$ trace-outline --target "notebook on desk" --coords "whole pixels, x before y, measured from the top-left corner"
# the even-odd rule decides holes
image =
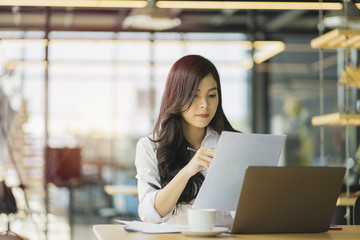
[[[323,232],[327,231],[330,225],[337,200],[344,177],[345,171],[345,167],[264,167],[252,166],[247,168],[244,179],[240,196],[238,202],[237,209],[231,232],[235,234],[240,233],[308,233]]]

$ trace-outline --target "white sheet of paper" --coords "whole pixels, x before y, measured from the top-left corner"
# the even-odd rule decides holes
[[[285,135],[257,134],[250,134],[224,131],[221,135],[217,146],[216,151],[204,181],[194,202],[193,208],[211,208],[219,210],[225,210],[234,211],[236,210],[244,176],[247,166],[277,166],[286,137]]]
[[[126,225],[127,229],[127,230],[139,232],[148,233],[177,233],[179,232],[179,228],[183,227],[186,225],[176,224],[165,224],[167,223],[161,224],[150,223],[138,221],[128,221],[117,219],[115,221],[119,222]]]

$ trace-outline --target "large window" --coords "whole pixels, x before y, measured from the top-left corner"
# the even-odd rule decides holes
[[[244,45],[245,35],[241,34],[187,33],[162,33],[152,34],[148,33],[70,32],[50,32],[48,42],[43,39],[44,32],[22,32],[12,33],[2,32],[3,37],[0,44],[5,59],[3,66],[11,67],[11,72],[1,78],[1,88],[5,90],[15,111],[20,109],[22,100],[26,100],[27,104],[28,119],[23,130],[38,140],[37,152],[41,155],[44,144],[45,116],[45,74],[46,70],[45,49],[48,43],[48,125],[49,143],[51,147],[83,147],[83,160],[113,162],[133,170],[136,141],[141,137],[151,133],[157,116],[166,79],[171,66],[179,58],[187,54],[199,54],[211,60],[217,67],[222,81],[223,101],[224,111],[235,128],[245,132],[250,132],[247,84],[248,69],[243,63],[250,60],[250,51]]]

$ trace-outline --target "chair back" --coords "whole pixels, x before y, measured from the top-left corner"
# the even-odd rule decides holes
[[[6,185],[5,181],[1,181],[0,184],[0,213],[11,214],[11,213],[15,213],[18,211],[14,195],[13,194],[11,188]]]
[[[59,187],[74,187],[80,184],[82,176],[81,167],[81,148],[53,148],[47,147],[45,157],[46,155],[45,168],[45,178],[48,183],[53,183]]]
[[[360,196],[358,196],[355,201],[353,208],[353,224],[356,225],[360,225]]]

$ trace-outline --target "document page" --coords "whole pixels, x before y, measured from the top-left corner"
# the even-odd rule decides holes
[[[235,211],[240,194],[245,171],[248,166],[277,166],[286,136],[284,135],[258,134],[249,134],[223,131],[221,135],[212,161],[205,179],[193,204],[193,208],[211,208],[219,210],[224,210]]]
[[[127,221],[118,219],[114,220],[125,225],[125,230],[131,232],[155,233],[177,233],[179,232],[179,228],[182,228],[186,225],[176,224],[165,224],[167,223],[161,224],[150,223],[138,221]]]

